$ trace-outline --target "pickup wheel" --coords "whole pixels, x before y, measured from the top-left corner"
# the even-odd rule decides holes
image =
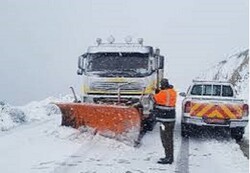
[[[189,137],[191,133],[191,130],[190,125],[182,123],[181,124],[181,136],[184,137]]]
[[[239,141],[243,138],[244,132],[244,127],[235,127],[237,128],[232,128],[231,131],[231,137],[237,141]]]

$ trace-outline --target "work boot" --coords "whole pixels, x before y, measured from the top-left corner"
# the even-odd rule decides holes
[[[170,159],[171,161],[171,157],[166,157],[168,156],[161,158],[159,159],[161,160]],[[172,158],[172,160],[173,160],[173,159]]]
[[[160,158],[160,160],[156,163],[163,164],[172,164],[173,163],[173,159],[165,157],[166,158]]]
[[[163,160],[167,158],[165,157],[161,158],[158,160]]]

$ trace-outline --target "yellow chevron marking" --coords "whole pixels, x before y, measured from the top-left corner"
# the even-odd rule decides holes
[[[193,103],[194,105],[192,107],[191,111],[193,112],[199,108],[199,107],[203,105],[198,103]]]
[[[227,106],[223,105],[220,106],[222,109],[227,115],[230,119],[235,119],[236,117],[228,108]]]
[[[223,115],[219,112],[219,111],[215,110],[213,111],[208,115],[206,115],[210,118],[217,118],[224,119]]]
[[[209,104],[205,107],[199,112],[197,114],[198,117],[202,117],[209,109],[213,107],[213,104]]]
[[[243,110],[241,106],[239,105],[234,105],[233,108],[237,110],[238,117],[239,115],[241,117],[243,114]]]

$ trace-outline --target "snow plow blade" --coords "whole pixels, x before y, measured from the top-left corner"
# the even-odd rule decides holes
[[[55,103],[60,108],[62,115],[62,125],[66,126],[70,126],[76,128],[78,128],[82,126],[87,127],[94,128],[96,132],[101,135],[117,139],[118,140],[126,141],[130,143],[136,143],[140,134],[141,120],[141,115],[139,111],[134,107],[123,106],[113,105],[107,105],[84,103]]]

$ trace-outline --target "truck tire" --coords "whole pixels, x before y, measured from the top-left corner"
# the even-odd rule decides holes
[[[189,137],[191,133],[191,130],[190,125],[182,123],[181,124],[181,136],[184,137]]]
[[[237,128],[232,128],[231,131],[231,137],[237,141],[241,141],[243,137],[244,133],[244,129],[245,131],[244,127],[235,127]]]

